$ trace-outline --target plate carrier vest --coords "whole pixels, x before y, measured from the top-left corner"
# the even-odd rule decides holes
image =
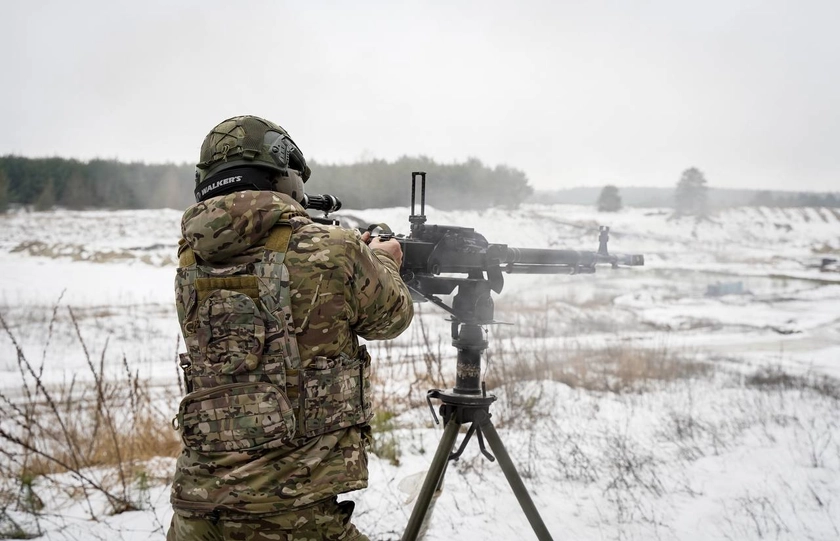
[[[191,450],[204,453],[255,451],[289,445],[296,448],[305,439],[343,428],[367,423],[373,415],[370,400],[370,358],[364,346],[360,346],[360,359],[353,359],[343,353],[336,359],[315,356],[307,369],[301,371],[301,361],[292,318],[289,273],[284,261],[292,232],[291,223],[281,221],[269,232],[262,261],[228,266],[211,266],[200,264],[189,246],[181,253],[175,291],[183,309],[179,317],[188,352],[179,355],[187,393],[181,402],[174,426],[180,430],[184,445]]]

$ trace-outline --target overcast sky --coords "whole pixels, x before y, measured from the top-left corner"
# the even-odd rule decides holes
[[[222,119],[239,114],[261,115],[286,127],[308,157],[332,163],[423,154],[448,163],[475,156],[490,165],[507,164],[524,170],[535,187],[545,189],[584,185],[673,186],[686,167],[700,167],[712,186],[840,191],[840,1],[561,1],[254,1],[32,1],[0,0],[0,44],[2,53],[0,154],[116,159],[151,162],[195,162],[203,136]]]

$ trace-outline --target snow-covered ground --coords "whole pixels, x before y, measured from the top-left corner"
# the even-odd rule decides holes
[[[821,258],[840,258],[840,214],[828,209],[735,208],[702,220],[674,217],[666,210],[631,209],[604,215],[585,207],[530,205],[516,211],[446,212],[427,209],[430,223],[473,227],[490,241],[515,246],[597,250],[599,225],[610,225],[612,252],[645,253],[645,268],[601,269],[594,276],[510,275],[496,303],[496,319],[515,324],[490,326],[487,377],[499,398],[492,411],[500,433],[554,539],[840,539],[840,389],[833,378],[840,378],[840,273],[819,271]],[[172,284],[180,211],[15,212],[0,219],[0,313],[30,362],[44,366],[43,382],[58,386],[74,379],[93,379],[79,337],[112,378],[124,377],[126,366],[159,388],[177,391],[178,326],[172,303]],[[416,382],[431,352],[436,360],[428,367],[451,385],[455,359],[444,312],[426,303],[408,332],[389,344],[372,344],[379,370],[377,397],[398,414],[379,435],[379,442],[390,442],[398,461],[371,455],[371,489],[350,496],[357,502],[356,524],[373,539],[398,539],[411,510],[410,495],[427,468],[440,434],[422,400],[427,381]],[[497,464],[483,459],[473,441],[460,461],[450,467],[426,539],[526,539],[534,537]],[[86,506],[43,480],[33,486],[46,505],[36,523],[16,510],[3,510],[46,539],[161,539],[171,514],[164,482],[140,489],[139,510],[91,520]],[[0,334],[0,392],[14,400],[21,395],[20,369],[10,337]],[[342,211],[345,224],[387,223],[397,232],[408,232],[407,208]],[[149,468],[165,478],[172,461],[164,458]],[[708,289],[722,284],[738,294],[707,296]],[[391,398],[412,396],[391,406]]]

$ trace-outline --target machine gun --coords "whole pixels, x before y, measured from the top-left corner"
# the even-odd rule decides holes
[[[433,399],[440,400],[445,429],[403,536],[403,541],[413,541],[417,538],[436,492],[441,485],[448,462],[460,458],[473,434],[477,439],[481,453],[491,461],[498,459],[506,478],[537,536],[542,541],[552,539],[491,421],[490,406],[497,398],[488,394],[481,378],[481,355],[488,347],[483,327],[495,323],[492,293],[500,293],[504,285],[504,274],[594,274],[597,265],[624,266],[644,266],[644,256],[639,254],[610,254],[608,250],[609,228],[600,227],[599,246],[597,252],[509,247],[504,244],[494,244],[470,227],[429,225],[425,214],[426,172],[412,172],[410,234],[406,237],[393,234],[386,226],[370,226],[368,230],[383,229],[382,240],[394,238],[400,243],[403,253],[401,275],[416,302],[430,301],[450,314],[452,342],[457,351],[456,385],[450,390],[433,389],[427,392],[427,401],[435,422],[439,422],[432,403]],[[324,211],[323,223],[336,223],[326,216],[342,206],[334,196],[306,196],[304,207]],[[460,426],[469,423],[469,429],[457,451],[453,452]],[[450,306],[438,296],[451,294],[458,288]],[[417,182],[420,178],[420,213],[416,212]],[[485,437],[495,455],[488,452],[484,444]]]
[[[475,323],[480,325],[493,323],[491,291],[500,294],[504,285],[504,274],[594,274],[597,265],[624,266],[644,266],[644,256],[639,254],[610,254],[608,250],[609,227],[600,227],[598,251],[584,251],[509,247],[505,244],[492,244],[472,228],[457,226],[427,224],[425,212],[426,172],[412,172],[410,236],[395,235],[387,226],[373,225],[366,229],[371,232],[378,228],[385,230],[378,237],[383,240],[395,239],[400,243],[403,254],[401,276],[417,302],[430,301],[440,306],[460,321]],[[324,211],[325,218],[315,218],[322,223],[337,224],[327,215],[341,208],[341,201],[331,195],[306,195],[303,202],[304,208]],[[451,307],[442,302],[437,295],[450,295],[458,287],[476,288],[481,290],[476,307],[455,301]],[[417,179],[420,178],[420,214],[416,212]],[[453,274],[466,276],[448,276]]]

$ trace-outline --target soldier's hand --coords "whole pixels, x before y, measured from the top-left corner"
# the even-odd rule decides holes
[[[370,232],[364,232],[361,237],[362,241],[369,245],[371,249],[379,249],[385,251],[391,255],[396,262],[398,267],[401,267],[403,254],[399,242],[395,239],[391,239],[383,242],[379,237],[372,237]]]

